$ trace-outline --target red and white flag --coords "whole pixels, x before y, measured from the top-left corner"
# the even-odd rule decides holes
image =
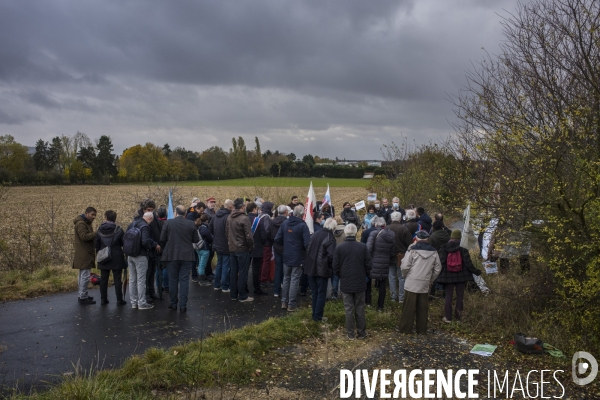
[[[313,234],[314,232],[314,212],[313,210],[316,204],[316,198],[313,187],[312,181],[311,181],[308,194],[305,203],[305,211],[303,220],[305,221],[308,226],[310,233]]]

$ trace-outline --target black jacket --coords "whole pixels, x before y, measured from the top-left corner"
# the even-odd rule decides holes
[[[97,264],[97,269],[116,270],[127,268],[125,256],[122,249],[123,243],[124,231],[116,224],[108,222],[103,222],[97,231],[95,241],[95,248],[97,252],[109,245],[111,246],[111,260],[103,264]]]
[[[279,254],[283,254],[283,245],[275,243],[274,240],[283,222],[288,219],[284,216],[280,215],[271,220],[269,226],[269,240],[273,247],[275,253]]]
[[[156,245],[159,241],[162,228],[162,224],[158,217],[154,211],[153,215],[154,217],[152,221],[148,226],[148,232],[150,237],[154,242],[154,246],[149,250],[147,255],[151,259],[156,259],[157,255],[155,248]],[[144,213],[142,209],[139,209],[135,218],[136,221],[142,219]]]
[[[193,221],[187,220],[183,216],[165,221],[161,234],[160,243],[162,250],[162,255],[161,259],[163,262],[176,261],[196,261],[196,254],[193,248],[193,243],[197,243],[199,239],[198,231]]]
[[[376,227],[372,226],[362,232],[361,238],[361,242],[366,244],[368,240],[369,236],[375,229],[375,228]]]
[[[405,225],[406,225],[410,232],[412,237],[414,238],[416,231],[417,233],[418,228],[418,224],[416,219],[410,219],[412,220],[408,220]]]
[[[128,226],[127,230],[128,230],[135,225],[139,229],[141,233],[142,251],[141,255],[147,256],[151,258],[156,258],[155,248],[158,242],[153,239],[150,234],[150,227],[147,223],[143,218],[137,218]]]
[[[307,250],[306,261],[304,265],[304,273],[310,276],[315,276],[327,278],[332,277],[332,268],[334,252],[336,245],[336,241],[332,231],[326,229],[322,229],[318,232],[314,233],[311,237]]]
[[[474,280],[472,274],[480,275],[481,271],[473,266],[468,249],[460,247],[460,240],[452,240],[443,246],[439,252],[440,260],[443,269],[437,279],[437,283],[462,283]],[[451,272],[447,270],[447,258],[449,253],[455,252],[456,251],[460,251],[462,260],[463,267],[461,271],[457,272]]]
[[[361,222],[360,218],[355,211],[354,211],[350,209],[348,210],[344,209],[341,213],[340,216],[346,225],[347,224],[351,223],[355,225],[356,225],[357,229],[361,227]]]
[[[376,229],[370,233],[367,243],[367,247],[371,255],[372,261],[371,278],[376,279],[383,279],[388,277],[389,273],[389,268],[396,265],[395,236],[393,232],[387,229]]]
[[[254,246],[249,255],[253,258],[262,258],[264,249],[268,239],[268,233],[266,230],[265,221],[269,220],[269,216],[266,214],[261,215],[261,216],[257,226],[253,234]],[[253,225],[254,221],[258,216],[254,213],[250,213],[248,216],[251,226]]]
[[[417,221],[417,222],[420,226],[420,230],[424,230],[430,233],[432,225],[432,220],[429,215],[425,213],[419,217]]]
[[[291,215],[287,220],[283,222],[274,240],[274,242],[283,246],[284,250],[283,254],[284,264],[290,267],[296,267],[304,265],[306,258],[306,249],[308,246],[310,239],[310,233],[307,224],[301,219]]]
[[[187,220],[191,220],[193,222],[200,217],[200,214],[194,209],[193,209],[187,213],[186,218]]]
[[[407,249],[412,243],[413,238],[411,234],[407,225],[401,223],[397,221],[393,221],[388,227],[390,231],[394,232],[395,236],[395,245],[397,253],[406,253]]]
[[[220,208],[216,213],[214,217],[212,217],[209,223],[209,231],[213,236],[213,240],[212,247],[215,252],[219,254],[230,255],[228,241],[226,236],[225,229],[226,223],[228,218],[232,211],[226,208]]]
[[[199,235],[201,236],[204,242],[204,246],[203,246],[202,250],[211,250],[212,248],[213,236],[210,232],[207,225],[203,223],[199,226],[197,230]]]
[[[447,244],[450,239],[450,237],[443,228],[439,230],[435,231],[429,236],[428,242],[439,252],[442,246],[446,244]]]
[[[344,242],[335,247],[333,265],[333,271],[340,279],[340,288],[343,293],[358,293],[365,292],[367,288],[366,281],[367,277],[370,276],[372,265],[371,257],[365,244],[357,241],[354,236],[348,236]]]

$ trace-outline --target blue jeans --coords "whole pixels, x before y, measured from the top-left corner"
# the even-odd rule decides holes
[[[333,298],[337,298],[339,293],[339,283],[340,279],[337,275],[333,274],[331,278],[332,286],[332,296]]]
[[[284,264],[284,275],[281,299],[282,303],[286,304],[290,307],[295,308],[297,305],[297,296],[299,288],[300,281],[303,271],[303,267],[300,266],[294,267],[289,266]]]
[[[203,249],[201,250],[196,250],[196,252],[198,256],[198,263],[197,270],[199,275],[205,275],[206,266],[210,255],[210,251],[208,250]]]
[[[274,287],[274,294],[282,295],[281,294],[281,288],[283,280],[283,254],[274,253],[275,260],[275,264]]]
[[[225,290],[228,290],[230,286],[230,255],[217,253],[217,263],[215,271],[214,284],[214,288]]]
[[[249,263],[250,261],[250,252],[235,252],[230,254],[230,262],[231,266],[230,273],[231,297],[233,299],[245,300],[248,296],[247,287]]]
[[[312,304],[312,317],[314,321],[321,321],[323,317],[323,314],[325,303],[329,278],[320,277],[316,276],[308,276],[308,282],[311,290]]]
[[[170,301],[171,305],[175,306],[179,305],[180,308],[187,306],[189,287],[190,271],[193,267],[195,261],[184,261],[176,260],[167,262],[167,268],[169,277]]]
[[[396,300],[402,302],[404,301],[404,296],[405,292],[404,289],[404,285],[405,281],[402,275],[400,267],[393,265],[389,267],[389,282],[390,292],[392,300]]]
[[[169,288],[168,269],[166,268],[160,269],[162,268],[158,268],[157,270],[156,279],[156,287],[159,287],[159,280],[161,275],[162,277],[162,287],[163,289],[167,289]]]

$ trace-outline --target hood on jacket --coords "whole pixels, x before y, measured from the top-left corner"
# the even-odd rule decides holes
[[[291,227],[299,225],[305,223],[302,219],[292,215],[288,219],[288,226]]]
[[[98,232],[104,235],[111,235],[116,232],[116,231],[118,227],[114,222],[104,221],[100,226],[98,229]]]
[[[272,211],[274,204],[274,203],[266,201],[262,204],[261,209],[262,213],[269,214],[267,215],[272,216],[273,215]]]
[[[91,221],[90,221],[82,214],[74,218],[73,223],[74,225],[81,221],[82,221],[88,224],[91,224]]]
[[[427,242],[417,242],[417,243],[413,245],[410,249],[410,251],[414,251],[423,258],[426,259],[436,254],[437,254],[437,250]]]
[[[215,215],[216,217],[220,218],[231,213],[231,210],[230,210],[226,208],[222,208],[218,210]]]
[[[247,217],[249,216],[245,214],[244,210],[240,209],[241,210],[235,210],[231,212],[230,218],[232,218]],[[256,216],[255,214],[254,216]]]
[[[343,234],[344,234],[344,231],[345,225],[337,225],[333,232],[334,236],[339,237]]]
[[[458,251],[460,247],[460,240],[451,240],[444,245],[441,247],[448,253],[450,253]]]

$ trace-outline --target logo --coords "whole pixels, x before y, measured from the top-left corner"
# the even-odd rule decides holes
[[[583,386],[588,384],[592,382],[596,377],[598,373],[598,364],[595,358],[591,354],[586,352],[581,351],[576,353],[575,353],[572,359],[572,375],[574,383],[578,385]],[[587,377],[581,377],[588,373]]]

